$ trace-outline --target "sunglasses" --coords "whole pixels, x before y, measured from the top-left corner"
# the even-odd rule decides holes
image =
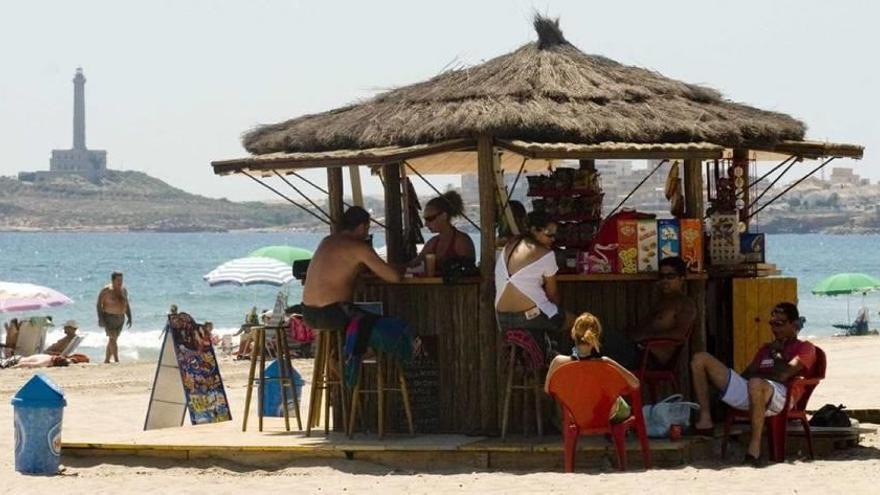
[[[680,274],[673,272],[660,272],[658,276],[660,278],[658,279],[673,280],[679,278],[680,278]]]
[[[444,212],[438,212],[433,215],[425,216],[423,218],[425,222],[430,222],[434,221],[437,217],[443,213]]]
[[[780,327],[785,325],[789,323],[788,320],[770,320],[769,325],[775,327]]]

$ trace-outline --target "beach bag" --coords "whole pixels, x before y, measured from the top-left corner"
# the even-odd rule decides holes
[[[809,422],[810,426],[819,427],[851,427],[851,422],[849,416],[844,412],[845,406],[843,405],[834,406],[833,404],[826,404],[813,414]]]
[[[699,405],[692,402],[684,402],[682,394],[674,394],[666,398],[656,404],[651,404],[643,406],[643,415],[645,420],[648,436],[654,438],[664,438],[668,436],[671,425],[680,425],[683,429],[689,426],[691,410],[699,410]]]
[[[296,316],[292,316],[289,321],[289,336],[294,342],[303,343],[310,343],[314,341],[315,337],[314,331],[307,325],[305,323],[301,317]]]

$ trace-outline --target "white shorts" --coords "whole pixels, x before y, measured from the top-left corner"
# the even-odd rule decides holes
[[[722,391],[721,400],[733,408],[744,411],[749,411],[750,403],[748,392],[748,380],[729,369],[728,376],[728,381],[726,389]],[[781,412],[784,406],[787,392],[787,387],[780,383],[770,380],[764,380],[771,385],[773,392],[767,404],[767,408],[765,416],[773,416]]]

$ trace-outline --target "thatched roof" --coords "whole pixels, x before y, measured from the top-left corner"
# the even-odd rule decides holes
[[[803,140],[805,125],[789,115],[761,110],[725,99],[715,90],[670,79],[648,69],[624,65],[601,56],[585,54],[565,40],[556,21],[538,17],[534,21],[539,40],[474,67],[445,72],[424,82],[388,91],[362,103],[258,128],[244,135],[243,144],[250,153],[303,152],[415,145],[471,137],[484,132],[503,139],[588,144],[607,142],[650,143],[706,142],[731,147],[769,147],[785,140]]]

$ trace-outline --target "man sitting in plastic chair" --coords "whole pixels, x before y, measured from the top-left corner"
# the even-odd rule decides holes
[[[721,401],[736,409],[750,412],[751,434],[745,462],[755,466],[759,465],[761,441],[765,418],[781,413],[786,401],[787,389],[785,384],[792,378],[813,367],[816,360],[816,349],[812,343],[797,339],[802,322],[797,307],[787,301],[776,305],[772,311],[769,323],[775,339],[760,348],[743,374],[737,374],[709,353],[701,352],[693,356],[691,363],[693,384],[700,407],[699,419],[695,425],[698,432],[712,431],[713,426],[710,409],[709,382],[721,391]]]

